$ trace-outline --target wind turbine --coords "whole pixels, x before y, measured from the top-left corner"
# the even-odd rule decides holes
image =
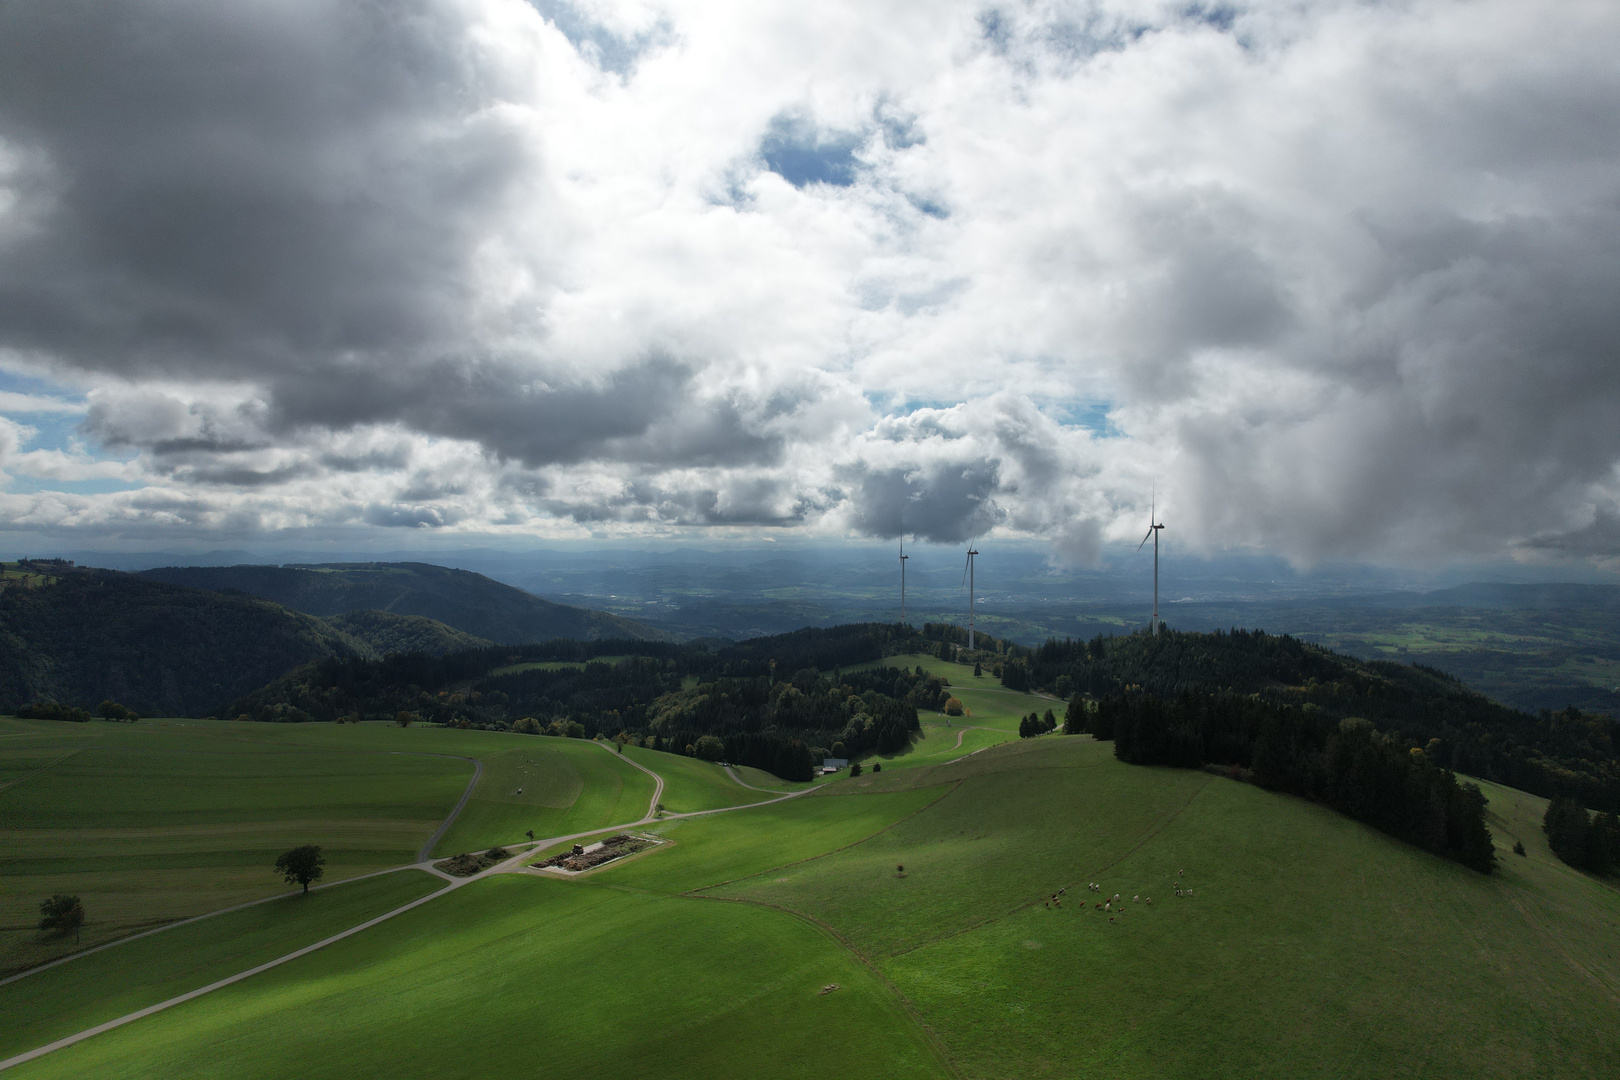
[[[903,551],[903,535],[900,539],[900,551],[899,558],[901,566],[900,616],[900,620],[903,625],[905,621],[906,563],[909,557]]]
[[[969,640],[968,644],[969,650],[973,651],[976,647],[974,625],[974,558],[979,553],[974,549],[970,542],[964,572],[964,577],[969,588],[970,597],[969,610]]]
[[[1156,522],[1156,495],[1150,503],[1150,528],[1138,548],[1139,553],[1150,537],[1154,543],[1154,575],[1152,633],[1156,638],[1159,629],[1158,596],[1159,573],[1158,568],[1159,546],[1159,532],[1164,528],[1163,524]]]

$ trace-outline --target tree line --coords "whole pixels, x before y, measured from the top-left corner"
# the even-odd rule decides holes
[[[950,699],[946,682],[923,671],[879,666],[823,674],[815,664],[838,659],[865,664],[893,650],[915,648],[922,639],[908,628],[886,624],[860,624],[828,630],[803,631],[718,649],[642,642],[555,642],[540,646],[469,650],[440,657],[415,654],[374,659],[334,658],[307,665],[228,705],[224,715],[232,719],[280,722],[338,721],[382,718],[534,734],[613,738],[620,742],[752,765],[788,779],[807,779],[823,757],[899,751],[921,727],[917,710],[941,710]],[[540,660],[585,661],[558,667],[522,666]],[[592,657],[621,656],[611,664]]]
[[[1128,763],[1193,768],[1209,765],[1224,766],[1231,775],[1324,804],[1403,840],[1482,872],[1489,873],[1495,864],[1494,846],[1484,820],[1485,798],[1476,785],[1458,782],[1453,772],[1431,761],[1427,753],[1396,732],[1380,732],[1365,718],[1334,719],[1316,707],[1274,703],[1255,695],[1187,691],[1169,700],[1141,693],[1106,697],[1090,708],[1076,695],[1070,728],[1113,740],[1115,757]]]
[[[1079,640],[1053,640],[1006,663],[1002,682],[1010,688],[1046,690],[1066,699],[1077,694],[1092,700],[1142,694],[1173,701],[1181,694],[1255,696],[1275,707],[1314,708],[1327,720],[1362,717],[1382,732],[1400,732],[1420,746],[1433,764],[1550,797],[1565,795],[1606,812],[1620,811],[1620,721],[1573,708],[1529,714],[1494,702],[1440,671],[1425,666],[1353,659],[1291,637],[1256,631],[1189,633],[1164,629],[1158,637],[1145,633]]]
[[[1614,813],[1601,812],[1594,815],[1572,797],[1562,796],[1551,800],[1544,815],[1543,828],[1551,848],[1560,859],[1571,866],[1599,875],[1608,874],[1620,868],[1620,822]]]

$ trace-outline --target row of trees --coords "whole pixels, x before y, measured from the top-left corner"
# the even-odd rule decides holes
[[[1577,800],[1567,797],[1559,797],[1551,800],[1544,815],[1543,828],[1553,852],[1567,864],[1597,874],[1606,874],[1620,868],[1620,822],[1613,813],[1601,812],[1593,816]]]
[[[1484,821],[1485,798],[1476,785],[1465,784],[1398,733],[1379,732],[1366,718],[1334,719],[1319,709],[1274,703],[1256,695],[1186,693],[1169,700],[1146,694],[1110,696],[1089,709],[1078,699],[1071,705],[1069,729],[1087,730],[1099,738],[1113,738],[1116,758],[1131,763],[1192,767],[1220,764],[1267,787],[1317,801],[1420,847],[1488,874],[1495,864],[1494,847]]]
[[[1043,716],[1033,711],[1021,719],[1019,727],[1019,734],[1021,738],[1031,738],[1055,730],[1058,725],[1052,710],[1048,709]]]
[[[96,718],[119,722],[134,722],[140,719],[139,715],[117,702],[108,699],[102,701],[94,712],[76,706],[62,705],[50,700],[37,701],[17,709],[15,715],[21,718],[73,722],[87,722]]]

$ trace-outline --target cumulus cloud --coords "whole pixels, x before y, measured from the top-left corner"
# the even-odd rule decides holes
[[[16,424],[0,429],[0,467],[41,480],[122,479],[134,492],[5,494],[5,518],[30,528],[237,531],[319,527],[510,531],[793,528],[958,542],[995,532],[1047,537],[1060,557],[1085,561],[1140,534],[1151,489],[1185,545],[1267,548],[1300,561],[1536,551],[1612,555],[1620,442],[1620,122],[1613,5],[1426,0],[1395,6],[1319,0],[1212,5],[1094,0],[908,5],[551,0],[419,0],[376,8],[314,0],[258,5],[63,2],[0,12],[0,350],[65,392],[0,393],[0,414],[72,413],[63,400],[85,391],[84,448],[21,450]]]

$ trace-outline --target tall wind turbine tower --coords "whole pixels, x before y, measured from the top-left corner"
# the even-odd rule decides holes
[[[1165,526],[1156,522],[1156,497],[1150,504],[1150,527],[1138,549],[1140,551],[1150,537],[1154,542],[1154,571],[1152,633],[1156,638],[1159,630],[1158,596],[1159,576],[1159,533]]]
[[[903,625],[905,621],[906,568],[906,563],[909,557],[903,552],[903,535],[900,540],[900,552],[899,556],[901,573],[900,608],[900,620]]]
[[[969,589],[969,639],[968,646],[970,651],[975,650],[976,646],[974,626],[974,560],[978,552],[970,545],[967,554],[965,569],[965,575]]]

